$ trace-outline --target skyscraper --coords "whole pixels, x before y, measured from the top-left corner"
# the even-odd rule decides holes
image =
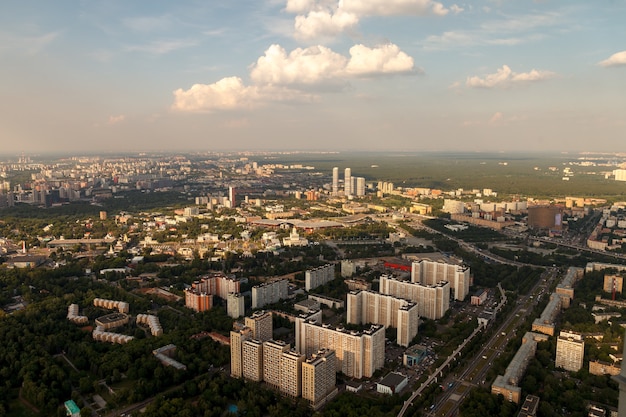
[[[231,203],[231,207],[235,207],[236,205],[236,191],[235,187],[231,186],[230,186],[228,190],[228,198]]]
[[[352,182],[351,175],[351,170],[350,168],[346,168],[344,174],[344,196],[348,196],[352,195],[352,191],[351,186]]]
[[[333,167],[332,174],[332,195],[335,196],[338,194],[338,190],[339,190],[338,186],[339,176],[339,168],[337,167]]]
[[[356,177],[356,188],[355,192],[356,196],[364,196],[365,194],[365,178],[363,177]]]

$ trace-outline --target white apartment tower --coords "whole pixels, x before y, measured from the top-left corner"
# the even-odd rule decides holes
[[[348,331],[340,327],[334,328],[327,324],[321,325],[321,312],[316,312],[308,315],[304,314],[296,318],[296,350],[310,356],[322,349],[335,350],[337,359],[337,370],[343,372],[347,376],[353,378],[371,377],[375,371],[384,365],[385,347],[385,327],[378,325],[374,325],[368,330],[362,332]]]
[[[365,178],[363,177],[356,177],[356,186],[355,195],[358,196],[365,196]]]
[[[281,380],[280,391],[284,394],[291,397],[299,397],[302,392],[302,365],[306,356],[294,350],[290,350],[283,353],[281,357],[281,364],[280,368],[281,372]]]
[[[263,381],[263,344],[261,341],[254,339],[243,341],[242,348],[242,373],[244,378],[250,380],[258,382]]]
[[[561,331],[557,341],[555,367],[560,367],[568,371],[575,372],[581,369],[583,365],[584,349],[584,340],[581,334],[569,331]]]
[[[326,265],[315,268],[311,270],[305,270],[305,290],[309,291],[334,279],[335,277],[334,273],[335,269],[334,264],[326,264]]]
[[[466,266],[446,263],[439,261],[421,260],[412,263],[411,281],[427,285],[435,285],[442,281],[449,281],[451,290],[454,290],[454,298],[460,301],[464,300],[469,293],[470,281],[470,268]]]
[[[276,303],[280,300],[288,297],[288,280],[279,280],[255,286],[252,289],[252,309],[261,308],[268,304]]]
[[[418,310],[419,316],[431,319],[438,319],[442,318],[449,308],[450,296],[450,284],[446,281],[442,281],[432,285],[427,285],[406,281],[402,281],[387,275],[381,275],[379,291],[380,293],[412,301],[418,304]]]
[[[280,341],[270,340],[263,343],[263,380],[272,387],[276,389],[280,389],[281,383],[281,362],[283,353],[290,351],[290,345]]]
[[[326,402],[328,398],[337,392],[336,387],[336,356],[334,350],[323,349],[307,358],[302,364],[302,397],[310,402],[313,408]]]
[[[243,362],[242,351],[244,342],[252,338],[252,330],[249,328],[243,328],[239,330],[233,330],[230,332],[231,368],[231,377],[241,378],[243,375]]]
[[[352,191],[351,187],[352,183],[351,174],[351,170],[350,168],[346,168],[344,172],[344,194],[346,197],[352,195]]]
[[[229,293],[227,297],[227,312],[228,316],[235,319],[245,315],[245,304],[244,295],[240,293]]]
[[[417,335],[419,322],[418,307],[416,303],[403,299],[370,291],[351,291],[347,296],[347,323],[356,324],[370,323],[382,325],[386,327],[393,327],[397,328],[397,345],[408,347],[413,338]]]
[[[273,329],[272,316],[272,312],[260,311],[256,311],[253,315],[249,317],[245,317],[245,326],[251,329],[252,333],[252,338],[256,339],[262,342],[264,342],[272,339]]]
[[[337,167],[333,167],[332,172],[332,194],[333,196],[337,196],[339,191],[339,168]]]

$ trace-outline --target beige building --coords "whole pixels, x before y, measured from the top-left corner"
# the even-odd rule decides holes
[[[323,349],[307,358],[302,364],[302,397],[310,402],[315,410],[337,394],[336,381],[336,356],[333,350]]]
[[[282,341],[269,340],[263,343],[263,380],[272,387],[279,390],[281,386],[281,362],[283,353],[290,351],[290,345]]]
[[[321,311],[307,315],[303,314],[296,318],[296,350],[310,356],[322,349],[335,350],[337,359],[337,370],[342,372],[348,377],[354,378],[371,377],[375,371],[384,365],[385,347],[385,330],[383,326],[375,325],[364,332],[348,331],[341,327],[335,328],[327,324],[321,325]]]
[[[581,369],[583,365],[584,349],[584,340],[581,334],[569,331],[561,331],[557,340],[556,352],[555,367],[559,367],[569,371],[575,372]]]
[[[450,287],[454,292],[454,298],[460,301],[464,300],[469,293],[470,283],[470,268],[462,265],[446,263],[441,261],[421,260],[412,263],[411,277],[410,281],[433,286],[440,282],[445,281],[450,282]]]
[[[229,317],[237,319],[238,318],[245,315],[245,299],[242,293],[229,293],[227,297],[227,313]]]
[[[603,291],[608,293],[612,293],[615,288],[615,293],[622,293],[623,285],[623,277],[620,275],[604,275]]]
[[[417,335],[419,322],[418,307],[416,303],[403,299],[370,291],[351,291],[347,296],[347,323],[354,324],[362,324],[367,323],[378,324],[388,327],[395,327],[397,330],[397,345],[408,347],[413,338]]]
[[[242,373],[244,378],[254,381],[259,382],[263,380],[263,344],[260,340],[252,339],[251,340],[247,340],[242,343]]]
[[[238,330],[233,330],[230,332],[231,368],[231,377],[241,378],[243,375],[243,359],[242,355],[243,343],[247,340],[252,339],[252,328],[244,327]]]
[[[417,303],[419,316],[431,319],[440,319],[449,310],[450,294],[450,284],[446,281],[439,282],[433,285],[427,285],[406,281],[402,281],[387,275],[381,275],[379,292],[382,294],[391,295],[398,298],[402,298]]]
[[[306,356],[294,350],[290,350],[283,353],[281,357],[281,364],[280,368],[281,378],[280,391],[284,394],[291,397],[299,397],[302,392],[302,364]]]
[[[273,335],[273,331],[272,316],[271,312],[261,311],[256,311],[253,315],[249,317],[245,317],[245,326],[248,327],[252,330],[252,338],[259,340],[262,342],[264,342],[272,339]]]

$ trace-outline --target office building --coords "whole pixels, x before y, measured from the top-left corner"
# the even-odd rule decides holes
[[[339,187],[339,168],[337,167],[333,167],[332,172],[332,193],[333,197],[338,195]]]
[[[564,369],[568,371],[575,372],[581,369],[583,365],[584,349],[584,340],[581,334],[569,331],[561,331],[557,340],[555,367]]]
[[[454,292],[454,297],[456,300],[463,301],[469,293],[470,281],[470,268],[462,265],[452,264],[439,261],[421,260],[412,263],[411,277],[411,281],[427,285],[434,285],[439,282],[446,281],[450,282],[450,287]]]
[[[346,168],[344,172],[344,195],[347,197],[351,195],[352,195],[351,182],[352,184],[351,170],[350,168]]]
[[[354,378],[371,377],[375,371],[384,365],[385,345],[385,327],[378,325],[374,325],[369,329],[362,332],[348,331],[342,327],[334,328],[327,324],[321,325],[321,312],[303,314],[296,318],[296,351],[311,355],[324,348],[335,351],[337,359],[337,369],[349,377]]]
[[[302,365],[306,356],[292,349],[291,350],[284,352],[281,357],[281,364],[280,368],[281,372],[281,382],[280,389],[281,393],[294,398],[300,396],[302,392]]]
[[[251,329],[252,333],[252,338],[259,340],[262,342],[264,342],[272,339],[273,328],[272,317],[272,313],[264,311],[256,311],[253,315],[249,317],[245,317],[245,326]]]
[[[283,353],[290,351],[290,345],[282,341],[273,340],[269,340],[263,343],[263,380],[275,389],[280,389],[281,385],[281,362]]]
[[[238,318],[245,315],[245,299],[242,293],[229,293],[227,297],[227,313],[229,317],[237,319]]]
[[[427,285],[406,281],[402,281],[387,275],[381,275],[380,279],[379,288],[380,293],[408,300],[417,303],[419,316],[431,319],[438,319],[442,318],[449,308],[450,296],[450,284],[446,281],[439,282],[433,285]]]
[[[230,332],[230,339],[231,361],[230,365],[231,369],[231,377],[241,378],[243,375],[243,359],[242,355],[243,343],[248,340],[252,339],[252,329],[243,326],[241,329],[235,329]]]
[[[245,340],[242,344],[242,376],[246,379],[258,382],[263,381],[263,343],[256,339],[251,339],[249,340]]]
[[[354,324],[360,324],[367,323],[378,324],[388,327],[395,327],[397,330],[397,339],[396,341],[398,345],[408,347],[410,343],[417,334],[419,322],[418,307],[416,303],[403,299],[370,291],[351,291],[347,296],[347,323]]]
[[[336,356],[333,350],[323,349],[305,359],[302,365],[302,397],[310,402],[312,407],[316,409],[325,403],[337,393],[336,382]]]
[[[305,288],[307,292],[330,281],[335,278],[335,268],[333,264],[326,264],[326,265],[315,268],[311,270],[305,270]]]
[[[252,308],[255,309],[264,307],[266,305],[275,303],[282,299],[288,298],[288,280],[276,280],[278,281],[268,282],[252,287]]]

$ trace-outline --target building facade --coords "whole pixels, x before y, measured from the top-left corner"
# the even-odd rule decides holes
[[[275,303],[282,299],[288,298],[288,280],[278,280],[276,281],[270,282],[255,286],[252,289],[252,308],[254,309],[263,307],[266,305]]]
[[[402,281],[387,275],[381,275],[379,291],[382,294],[390,295],[412,301],[418,304],[418,316],[433,319],[440,319],[449,310],[450,294],[450,285],[446,280],[433,285],[427,285],[406,281]]]
[[[575,372],[581,369],[583,365],[584,349],[584,340],[581,334],[569,331],[561,331],[557,340],[555,366],[562,368],[568,371]]]

